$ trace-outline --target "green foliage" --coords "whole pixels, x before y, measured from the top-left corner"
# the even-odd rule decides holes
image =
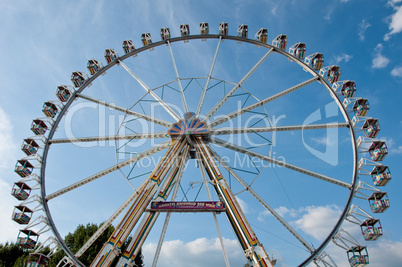
[[[28,253],[24,251],[21,247],[15,244],[11,244],[7,243],[5,245],[1,244],[0,245],[0,266],[5,267],[19,266],[23,266],[22,263],[19,265],[14,265],[20,257],[26,256],[26,258],[28,257]]]
[[[17,245],[7,243],[4,245],[0,243],[0,267],[25,267],[28,260],[29,254],[31,251],[25,250]],[[65,243],[74,254],[82,247],[85,243],[99,228],[96,224],[89,223],[85,226],[80,224],[73,233],[69,233],[65,238]],[[114,230],[114,226],[109,226],[103,233],[86,251],[79,259],[85,266],[89,266],[112,234]],[[49,267],[55,267],[58,263],[65,255],[64,251],[60,250],[52,256],[49,262]],[[135,264],[140,267],[144,266],[142,251],[140,251],[135,260]],[[130,237],[122,246],[122,252],[127,247],[131,239]],[[41,253],[45,255],[49,253],[49,248],[45,248]],[[116,265],[118,261],[118,257],[113,263],[112,266]]]

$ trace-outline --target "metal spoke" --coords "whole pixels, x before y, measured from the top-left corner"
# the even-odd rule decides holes
[[[100,100],[81,94],[77,94],[78,97],[82,98],[95,103],[120,111],[129,115],[132,115],[141,119],[155,123],[165,127],[170,128],[172,124],[172,123],[169,122],[161,119],[158,119],[152,116],[150,116],[140,113],[121,107],[118,106],[112,103],[108,103],[104,101]]]
[[[265,132],[288,131],[303,130],[318,129],[341,128],[349,127],[349,123],[326,123],[328,124],[297,125],[285,126],[263,127],[255,127],[233,128],[224,128],[212,129],[210,132],[211,135],[218,135],[239,134],[252,133]]]
[[[101,225],[98,229],[91,237],[80,249],[75,255],[78,259],[96,240],[112,223],[127,207],[138,195],[139,193],[136,189],[130,196],[116,211],[108,220]],[[138,187],[141,188],[146,182],[147,181],[142,181],[144,182]]]
[[[220,157],[218,153],[209,146],[209,148],[213,156],[246,190],[250,192],[250,194],[254,197],[283,225],[289,232],[307,248],[310,252],[314,252],[314,248],[298,234],[298,232],[293,229],[271,206],[262,198],[255,192],[253,188],[246,183],[224,160]]]
[[[152,265],[152,267],[155,267],[159,258],[160,253],[164,238],[166,233],[170,218],[171,214],[171,212],[167,212],[163,226],[155,254]],[[182,176],[183,176],[184,168],[186,166],[188,159],[189,150],[187,150],[183,152],[183,156],[186,160],[182,162],[182,164],[179,169],[179,171],[175,180],[175,186],[173,190],[171,199],[173,202],[176,198],[179,188]]]
[[[148,93],[168,112],[176,121],[180,120],[180,118],[164,101],[153,91],[138,77],[121,61],[119,61],[120,65],[139,83],[146,91]]]
[[[171,43],[169,41],[167,42],[169,47],[172,60],[174,68],[176,75],[177,81],[179,85],[180,91],[181,96],[184,108],[186,113],[189,111],[188,108],[184,93],[181,83],[177,68],[174,58],[173,52],[171,47]]]
[[[53,144],[58,143],[68,143],[89,142],[101,141],[120,140],[129,140],[144,139],[165,138],[170,138],[170,136],[165,132],[156,132],[154,133],[145,133],[126,135],[103,136],[85,137],[69,138],[53,139],[49,140],[49,143]]]
[[[170,146],[172,142],[170,139],[145,151],[134,156],[127,160],[112,166],[102,171],[64,188],[46,196],[46,201],[52,199],[70,191],[95,180],[99,178],[115,171],[123,167],[140,160],[141,159],[147,157],[160,151]]]
[[[279,98],[294,91],[314,82],[318,80],[319,76],[318,75],[310,79],[299,84],[284,90],[270,97],[266,98],[246,107],[245,107],[223,116],[215,120],[210,123],[211,127],[215,127],[221,124],[234,118],[263,105],[269,102]]]
[[[207,89],[208,89],[209,84],[214,67],[219,49],[222,38],[223,37],[220,37],[216,49],[214,56],[207,79],[206,83],[203,90],[199,103],[197,108],[196,115],[198,117],[202,109]]]
[[[213,213],[213,215],[217,230],[219,238],[224,256],[226,266],[230,266],[230,264],[227,255],[220,229],[216,215],[216,213]],[[200,166],[200,170],[204,183],[209,200],[210,201],[212,201],[212,199],[210,191],[208,185],[208,180],[206,176],[205,170],[202,165],[202,161],[199,154],[197,152],[197,159],[201,168]]]
[[[207,113],[203,120],[203,121],[207,121],[211,119],[210,118],[214,116],[214,115],[223,105],[237,90],[250,76],[265,60],[272,52],[274,48],[271,48],[251,69],[223,98]]]
[[[306,169],[297,166],[289,163],[284,162],[256,152],[234,144],[217,138],[211,138],[211,142],[221,146],[253,157],[261,159],[268,162],[302,173],[319,179],[341,186],[349,189],[352,188],[352,185],[348,183],[326,176]]]

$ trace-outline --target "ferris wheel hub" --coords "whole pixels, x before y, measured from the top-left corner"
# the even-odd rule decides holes
[[[208,136],[210,131],[206,123],[201,121],[200,119],[196,117],[194,112],[188,112],[184,114],[184,118],[179,120],[178,122],[174,123],[168,131],[168,133],[171,137],[172,138],[177,138],[185,136]]]

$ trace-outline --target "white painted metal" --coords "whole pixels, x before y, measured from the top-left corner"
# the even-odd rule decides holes
[[[105,175],[115,171],[120,168],[140,160],[141,159],[149,156],[166,148],[170,146],[172,141],[168,140],[145,151],[134,156],[127,160],[117,164],[80,181],[64,188],[46,196],[46,201],[52,199],[70,191],[83,185],[93,181]]]
[[[170,52],[173,64],[176,76],[179,87],[182,100],[185,112],[189,112],[187,104],[184,93],[181,83],[181,82],[177,68],[174,58],[173,52],[171,46],[171,44],[168,40],[167,42]]]
[[[104,106],[120,111],[129,115],[132,115],[138,118],[140,118],[168,128],[170,128],[172,124],[170,122],[155,118],[154,116],[150,116],[133,111],[122,107],[120,107],[112,103],[108,103],[82,94],[77,94],[77,97],[79,97]]]
[[[257,192],[242,179],[224,160],[220,157],[218,153],[209,146],[209,148],[212,154],[219,163],[231,174],[232,174],[235,179],[254,197],[284,226],[293,236],[307,248],[310,252],[314,252],[314,248],[298,234],[299,233],[292,228],[269,204],[261,197],[259,196]]]
[[[154,92],[138,77],[121,61],[119,61],[119,63],[143,88],[144,89],[170,114],[176,121],[180,120],[180,117]]]
[[[227,121],[237,117],[245,113],[263,105],[269,102],[279,98],[294,91],[303,87],[318,80],[318,77],[314,77],[310,79],[287,89],[270,97],[264,99],[246,107],[235,111],[219,118],[214,120],[215,121],[210,122],[211,127],[215,127]],[[209,116],[208,119],[210,118]]]
[[[207,121],[211,119],[214,115],[223,105],[237,90],[250,76],[266,59],[272,52],[274,48],[271,48],[251,69],[222,99],[207,113],[203,119],[203,121]]]
[[[199,116],[202,109],[203,104],[205,99],[206,92],[208,88],[208,87],[212,74],[215,64],[217,56],[220,46],[220,44],[222,40],[222,36],[220,36],[219,39],[212,62],[207,79],[206,83],[203,90],[199,103],[197,109],[196,113],[196,117],[198,117]]]
[[[52,139],[48,141],[53,144],[58,143],[69,143],[88,142],[118,140],[128,140],[143,139],[164,138],[170,138],[170,136],[166,133],[168,132],[157,132],[153,133],[146,133],[134,134],[126,135],[104,136],[82,137],[72,138],[68,138]]]
[[[331,183],[350,189],[353,186],[350,184],[321,174],[302,168],[297,166],[289,163],[287,163],[253,151],[236,145],[226,141],[216,138],[211,138],[211,142],[226,148],[254,157],[258,158],[289,169],[311,176]]]

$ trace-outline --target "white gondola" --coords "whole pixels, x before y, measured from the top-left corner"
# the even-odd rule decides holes
[[[371,209],[373,213],[382,213],[390,207],[390,204],[389,199],[386,192],[382,192],[380,191],[378,192],[374,192],[370,195],[368,199],[370,206]]]
[[[24,230],[20,230],[20,231],[17,238],[17,242],[16,244],[22,247],[27,249],[31,249],[35,247],[37,243],[39,236],[37,233],[31,230],[27,229],[22,229]]]
[[[32,121],[31,128],[30,128],[35,135],[44,135],[46,132],[48,128],[47,124],[42,120],[40,119],[36,119]]]
[[[283,34],[278,35],[274,40],[273,39],[272,45],[284,51],[286,51],[287,39],[287,35]]]
[[[152,38],[150,33],[143,33],[141,36],[141,40],[144,46],[148,46],[148,45],[152,44]],[[153,48],[151,49],[150,50],[150,51],[154,49]]]
[[[376,141],[372,142],[368,150],[370,156],[373,161],[382,161],[388,153],[388,151],[386,143],[383,141]]]
[[[84,84],[85,81],[87,77],[88,78],[87,74],[81,73],[83,72],[76,71],[74,72],[73,72],[71,76],[71,80],[75,87],[77,88]]]
[[[50,260],[50,258],[40,253],[30,253],[28,258],[27,267],[47,267]]]
[[[356,116],[366,116],[368,111],[370,108],[368,100],[366,99],[361,98],[361,99],[356,100],[353,106],[353,110],[354,110]]]
[[[28,156],[36,154],[39,148],[39,146],[37,142],[35,140],[28,138],[29,139],[24,139],[24,140],[21,146],[21,150]]]
[[[355,267],[361,267],[366,265],[369,264],[369,256],[367,250],[368,249],[364,246],[354,246],[356,247],[351,247],[347,252],[348,257],[350,266]]]
[[[161,38],[162,40],[166,40],[171,38],[170,29],[168,28],[161,28],[160,32]]]
[[[53,118],[57,115],[58,111],[58,110],[57,106],[53,103],[48,101],[49,102],[45,102],[42,108],[42,112],[48,117]]]
[[[200,34],[203,35],[208,35],[209,33],[209,27],[208,23],[204,22],[203,22],[201,23],[200,24]]]
[[[32,172],[34,167],[29,161],[22,159],[20,160],[18,160],[15,166],[14,171],[22,177],[24,178],[25,177],[29,176]]]
[[[70,98],[71,94],[71,88],[70,90],[69,86],[63,85],[57,87],[56,95],[60,101],[65,102]]]
[[[305,59],[306,45],[305,43],[299,42],[289,48],[289,53],[291,54],[300,60],[304,60]]]
[[[319,53],[315,53],[311,55],[310,55],[305,58],[305,63],[312,67],[314,70],[319,71],[322,67],[324,62],[324,58],[323,54]]]
[[[32,189],[29,185],[22,181],[18,181],[20,182],[15,182],[12,188],[11,195],[15,197],[16,199],[21,200],[26,200],[29,196],[32,190]]]
[[[102,63],[95,59],[90,59],[87,64],[87,68],[89,71],[91,75],[93,75],[97,72],[103,67]]]
[[[21,205],[19,206],[15,206],[12,216],[12,220],[20,224],[28,224],[30,221],[32,217],[33,211],[29,208],[25,206]]]
[[[190,35],[190,29],[188,24],[184,24],[180,25],[180,32],[182,37],[184,37]]]
[[[228,24],[227,22],[223,22],[219,24],[219,35],[228,35]]]
[[[375,119],[371,118],[365,121],[362,127],[362,129],[366,137],[372,138],[376,138],[380,130],[380,126],[378,120],[379,119]]]
[[[110,48],[105,50],[104,56],[108,64],[109,64],[118,58],[118,54],[114,49],[110,49]]]
[[[122,47],[125,53],[125,54],[129,53],[134,50],[135,50],[135,47],[132,40],[124,40],[122,44]]]
[[[371,172],[371,174],[370,174],[373,180],[374,185],[377,186],[385,186],[391,179],[391,174],[388,166],[381,165],[379,166],[375,166]]]
[[[255,35],[255,40],[257,40],[264,43],[267,43],[268,34],[268,30],[264,28],[260,28]]]
[[[239,26],[237,32],[237,37],[246,38],[248,37],[248,25],[242,24],[240,25]]]
[[[383,234],[383,232],[381,224],[379,219],[375,219],[371,218],[372,219],[367,219],[363,221],[361,225],[360,225],[363,236],[366,241],[372,241],[376,240],[382,236]]]

